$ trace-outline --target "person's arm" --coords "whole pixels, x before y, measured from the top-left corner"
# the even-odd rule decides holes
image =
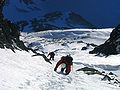
[[[59,60],[61,61],[58,61],[54,69],[54,71],[56,71],[59,65],[63,63],[63,60]]]

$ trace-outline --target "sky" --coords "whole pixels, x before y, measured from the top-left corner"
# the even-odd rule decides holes
[[[26,19],[35,17],[39,17],[43,15],[45,13],[53,11],[61,11],[65,13],[73,11],[74,12],[79,13],[79,14],[90,22],[94,24],[99,27],[114,27],[120,24],[120,0],[46,0],[42,1],[38,0],[34,0],[36,4],[35,6],[36,6],[42,10],[26,13],[21,13],[23,14],[16,12],[16,11],[15,7],[24,8],[29,7],[22,3],[22,5],[19,3],[18,5],[18,1],[20,0],[13,0],[9,2],[11,2],[11,5],[6,6],[4,10],[5,16],[10,18],[11,19],[16,19],[16,21],[19,17],[19,19],[26,18]],[[19,14],[16,14],[17,13]]]

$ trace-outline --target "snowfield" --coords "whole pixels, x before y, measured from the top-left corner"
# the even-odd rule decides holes
[[[54,61],[50,61],[53,63],[51,64],[47,62],[40,56],[34,56],[33,58],[34,53],[31,52],[21,51],[16,50],[16,53],[12,52],[12,50],[6,49],[0,49],[0,90],[120,90],[120,85],[118,84],[113,84],[112,82],[106,81],[102,81],[103,76],[98,74],[92,75],[88,75],[81,71],[75,71],[78,69],[82,68],[86,66],[93,67],[102,72],[103,70],[107,75],[109,72],[113,72],[116,76],[117,74],[117,78],[120,82],[120,55],[113,55],[106,57],[101,57],[89,54],[89,51],[93,49],[94,48],[93,46],[89,46],[87,50],[80,50],[88,44],[93,44],[91,43],[98,45],[102,43],[104,43],[105,40],[109,38],[110,33],[113,29],[102,29],[98,30],[84,29],[74,29],[69,30],[62,30],[48,31],[33,33],[22,33],[21,38],[25,43],[28,46],[34,49],[38,50],[38,52],[43,53],[47,56],[48,52],[55,51],[56,56]],[[73,58],[73,66],[72,70],[70,74],[65,76],[65,75],[54,72],[54,68],[58,60],[60,60],[61,56],[63,56],[67,55],[70,54]],[[59,69],[58,67],[58,71],[59,73]]]

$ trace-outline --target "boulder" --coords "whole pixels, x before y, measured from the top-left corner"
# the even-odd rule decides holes
[[[99,71],[93,68],[89,67],[85,67],[77,70],[78,71],[82,71],[86,74],[91,75],[97,74],[101,75],[102,73]]]

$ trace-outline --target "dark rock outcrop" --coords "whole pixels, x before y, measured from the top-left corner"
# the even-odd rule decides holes
[[[25,46],[23,42],[23,41],[20,40],[20,32],[18,27],[17,29],[17,26],[9,21],[5,19],[4,20],[2,16],[0,19],[0,28],[1,26],[0,31],[0,48],[4,48],[2,49],[6,48],[11,49],[14,53],[16,48],[18,50],[23,50],[27,51],[31,50],[34,54],[35,52],[35,57],[37,55],[38,57],[38,55],[43,57],[45,61],[51,63],[49,59],[43,54],[38,53],[34,50],[31,48]]]
[[[120,25],[119,25],[114,29],[113,30],[110,35],[110,38],[106,41],[105,42],[105,43],[98,46],[93,49],[95,50],[93,50],[88,53],[93,54],[98,54],[96,55],[102,54],[106,56],[111,55],[119,54],[120,52]]]
[[[93,75],[97,74],[103,76],[101,79],[101,81],[107,81],[109,84],[114,85],[120,87],[120,82],[118,78],[118,76],[111,72],[109,73],[103,72],[105,71],[101,72],[96,69],[89,67],[84,67],[77,70],[78,71],[82,71],[86,74],[89,75]]]
[[[81,48],[83,49],[80,50],[86,50],[90,48],[90,46],[94,47],[98,46],[92,43],[91,44],[83,42],[87,45]]]
[[[20,39],[19,40],[20,34],[19,27],[10,21],[5,18],[2,12],[3,10],[3,8],[5,5],[6,0],[1,0],[0,3],[0,48],[6,48],[11,49],[14,53],[15,51],[15,49],[24,50],[28,51],[28,49]]]
[[[77,70],[78,71],[82,71],[86,74],[91,75],[97,74],[101,75],[102,73],[99,71],[93,68],[89,67],[85,67]]]
[[[109,84],[114,85],[120,87],[120,82],[117,75],[113,74],[115,73],[110,72],[109,74],[103,74],[104,77],[100,80],[104,81],[108,81]]]
[[[25,26],[29,26],[29,30],[35,31],[35,32],[48,30],[52,30],[65,29],[81,28],[96,28],[94,25],[85,19],[80,15],[74,12],[62,13],[64,12],[59,11],[55,11],[53,12],[45,13],[44,15],[38,18],[33,18],[30,20],[24,20],[16,22],[18,26],[22,29],[20,30],[23,30]]]
[[[14,24],[8,20],[6,19],[3,18],[5,17],[0,17],[0,48],[6,48],[10,49],[15,52],[14,49],[24,50],[28,51],[27,47],[25,46],[23,42],[19,39],[20,35],[20,32],[18,27]]]
[[[75,26],[79,25],[77,26],[82,26],[83,24],[84,28],[96,28],[96,26],[95,26],[84,18],[80,15],[74,12],[72,12],[68,13],[69,17],[67,18],[66,19],[66,24],[71,27],[76,28],[78,28]]]

